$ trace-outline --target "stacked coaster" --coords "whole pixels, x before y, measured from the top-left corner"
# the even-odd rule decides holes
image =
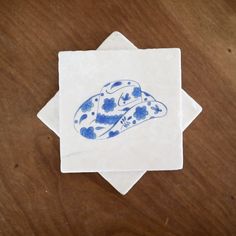
[[[181,63],[180,50],[175,48],[159,49],[138,49],[126,38],[120,32],[113,32],[100,46],[97,50],[59,52],[59,91],[41,110],[37,116],[60,137],[61,169],[62,173],[83,172],[98,172],[115,188],[122,194],[126,194],[147,170],[157,171],[164,170],[177,170],[183,168],[183,144],[182,133],[193,120],[198,116],[202,109],[181,87]]]

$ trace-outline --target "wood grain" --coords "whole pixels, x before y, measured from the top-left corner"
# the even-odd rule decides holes
[[[61,235],[100,236],[167,235],[171,236],[194,235],[236,235],[236,108],[235,104],[236,94],[236,5],[234,0],[197,1],[193,0],[174,1],[168,0],[158,1],[154,0],[146,1],[130,0],[82,1],[62,0],[8,1],[0,0],[0,11],[0,151],[0,234],[9,236],[14,235]],[[127,195],[121,196],[105,181],[97,174],[61,174],[59,170],[59,145],[58,138],[36,118],[36,114],[46,102],[58,90],[57,53],[62,50],[95,49],[115,29],[126,35],[138,48],[171,47],[182,48],[183,88],[193,96],[203,107],[204,111],[200,116],[184,133],[184,170],[174,172],[148,172]]]

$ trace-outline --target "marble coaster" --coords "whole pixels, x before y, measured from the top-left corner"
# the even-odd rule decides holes
[[[181,169],[183,164],[181,117],[181,71],[180,50],[173,48],[168,49],[109,50],[71,51],[59,52],[59,116],[60,138],[61,171],[65,173],[80,172],[119,171],[148,170],[174,170]]]

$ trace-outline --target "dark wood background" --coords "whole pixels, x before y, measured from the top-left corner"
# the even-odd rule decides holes
[[[19,0],[12,1],[0,0],[0,234],[9,236],[14,235],[51,235],[110,236],[159,235],[163,236],[186,235],[236,235],[236,108],[235,104],[236,94],[236,1],[224,0],[211,1],[206,0],[160,1],[153,0],[147,1],[138,0],[102,1],[93,0],[75,1],[68,0],[58,1],[37,0],[27,1]],[[148,172],[127,195],[122,196],[97,174],[61,174],[59,168],[59,139],[35,116],[40,109],[58,89],[57,52],[63,50],[79,50],[95,49],[114,30],[120,31],[139,48],[180,47],[182,52],[183,88],[193,96],[203,107],[203,112],[184,133],[184,170],[174,172]]]

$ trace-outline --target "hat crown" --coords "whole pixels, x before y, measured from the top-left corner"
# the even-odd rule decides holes
[[[126,112],[131,108],[142,101],[142,93],[140,85],[137,82],[128,80],[119,80],[121,81],[117,81],[106,84],[102,89],[100,93],[100,96],[98,104],[98,113],[104,115],[109,116],[118,115],[122,115]]]

